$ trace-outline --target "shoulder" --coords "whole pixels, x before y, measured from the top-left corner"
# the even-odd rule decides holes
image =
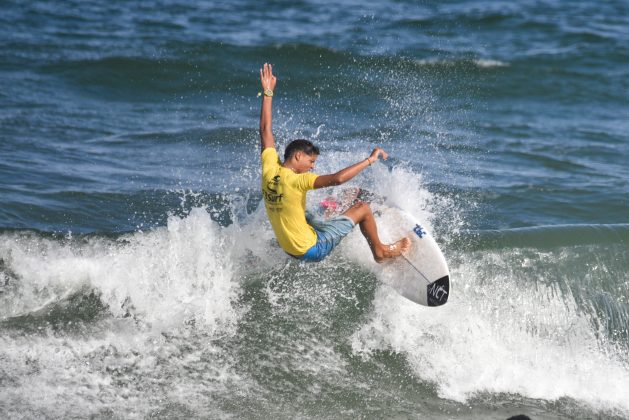
[[[274,156],[278,156],[276,149],[273,147],[267,147],[263,149],[261,153],[262,158],[264,159],[265,156],[274,155]]]
[[[280,165],[279,157],[275,148],[273,147],[267,147],[262,151],[261,156],[262,163],[264,166],[269,165]]]
[[[314,184],[319,175],[311,172],[303,173],[296,176],[297,180],[297,184],[299,188],[305,191],[314,189]]]

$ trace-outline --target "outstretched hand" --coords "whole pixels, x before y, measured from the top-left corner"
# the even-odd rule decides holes
[[[368,159],[369,159],[370,164],[374,163],[378,160],[379,156],[382,156],[383,160],[387,160],[388,158],[388,154],[382,148],[378,147],[376,147],[372,152]]]
[[[260,73],[261,83],[263,91],[268,90],[274,91],[276,84],[276,78],[272,72],[272,65],[265,62],[264,67],[260,69]]]

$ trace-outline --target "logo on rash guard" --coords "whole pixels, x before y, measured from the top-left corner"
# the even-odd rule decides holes
[[[265,189],[263,189],[263,193],[265,201],[269,202],[274,204],[281,203],[283,195],[284,194],[278,193],[278,188],[280,181],[280,176],[276,175],[268,182]]]

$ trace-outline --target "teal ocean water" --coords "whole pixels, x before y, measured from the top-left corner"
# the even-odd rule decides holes
[[[520,413],[535,419],[629,417],[629,3],[619,0],[601,2],[405,1],[126,1],[3,1],[0,29],[0,418],[343,418],[504,419]],[[274,110],[274,130],[281,150],[293,138],[310,138],[323,149],[316,172],[330,173],[367,156],[376,144],[388,150],[390,159],[365,171],[351,183],[374,191],[420,218],[439,242],[451,268],[451,295],[445,307],[424,308],[404,299],[379,278],[365,241],[355,230],[324,263],[304,265],[288,259],[276,245],[261,202],[259,186],[259,67],[270,61],[278,78]],[[328,190],[310,195],[312,208]]]

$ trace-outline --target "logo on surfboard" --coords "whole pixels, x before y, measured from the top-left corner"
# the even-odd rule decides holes
[[[444,304],[447,302],[449,293],[449,276],[447,275],[439,279],[428,285],[427,292],[427,296],[428,306],[439,306]]]
[[[419,238],[423,238],[424,235],[426,235],[426,232],[421,225],[417,224],[416,225],[413,229],[413,230],[417,235]]]

